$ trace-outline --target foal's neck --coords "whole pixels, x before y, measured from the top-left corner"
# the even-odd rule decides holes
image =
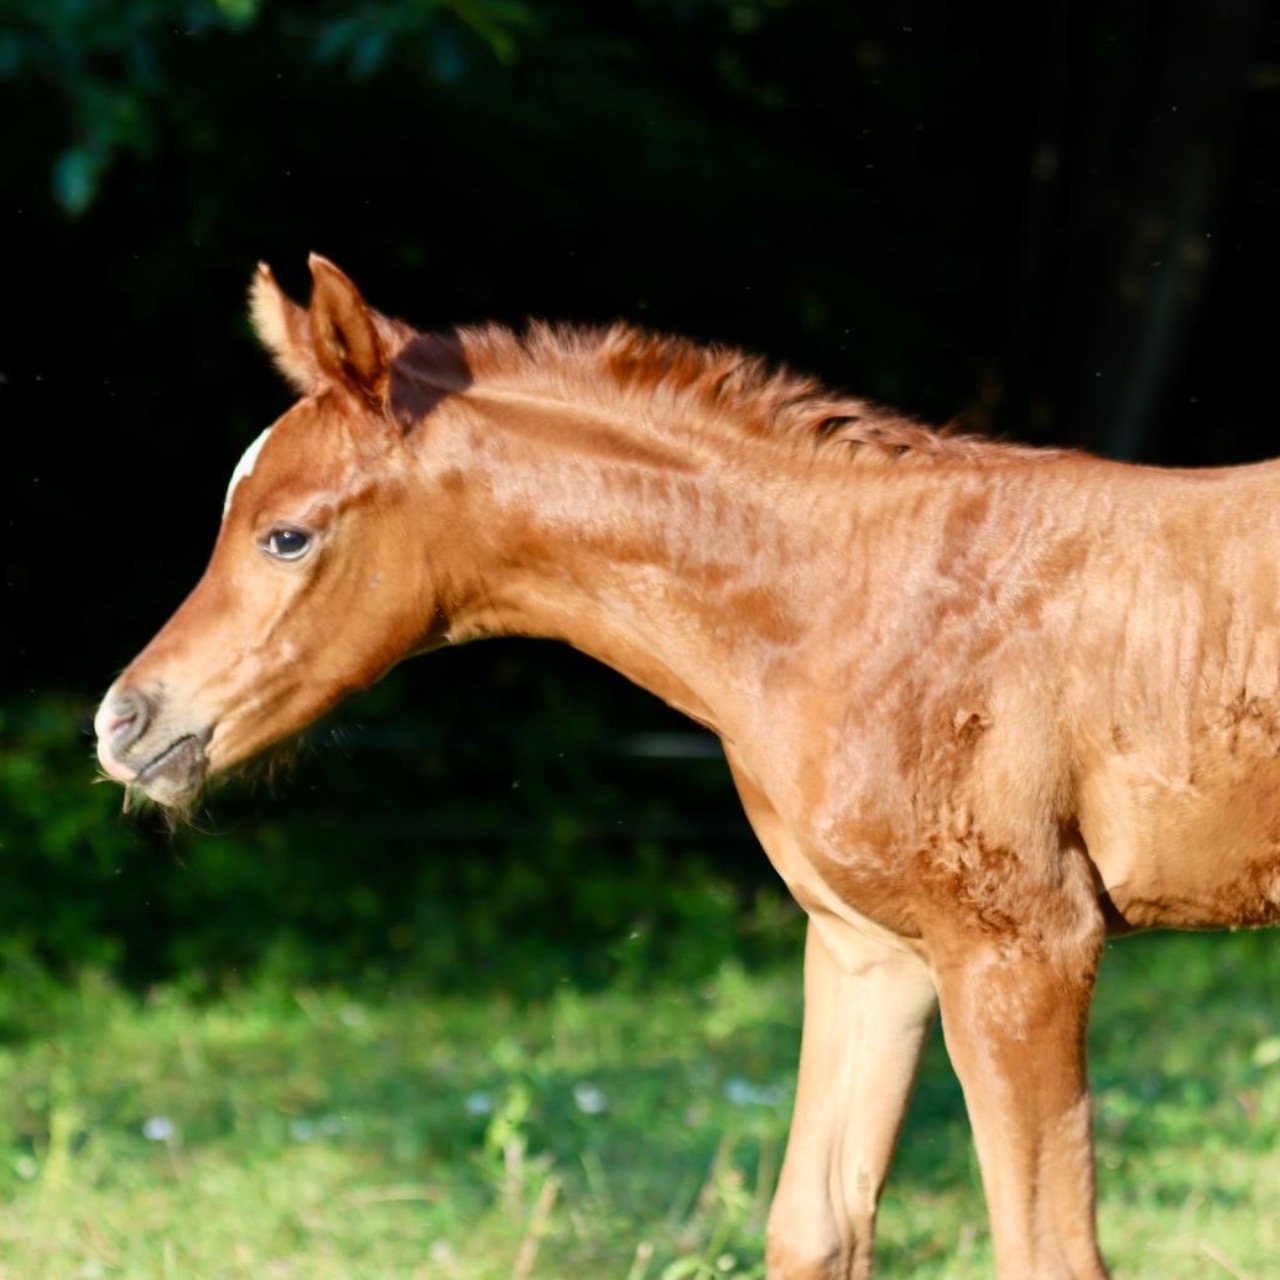
[[[733,738],[735,718],[758,704],[772,662],[799,638],[797,593],[813,586],[795,572],[798,565],[811,563],[816,530],[794,495],[801,490],[761,462],[759,441],[733,442],[683,432],[672,422],[646,424],[594,405],[511,389],[476,389],[459,398],[453,412],[465,417],[471,446],[468,525],[484,530],[484,544],[451,620],[451,639],[510,633],[560,639],[599,659],[712,729]]]

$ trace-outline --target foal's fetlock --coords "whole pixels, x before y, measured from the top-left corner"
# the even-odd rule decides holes
[[[866,1280],[871,1275],[872,1252],[869,1238],[864,1247],[834,1243],[827,1247],[818,1249],[789,1237],[784,1231],[770,1229],[766,1243],[766,1280]]]
[[[766,1280],[851,1280],[842,1250],[819,1254],[779,1242],[770,1236],[766,1245]]]

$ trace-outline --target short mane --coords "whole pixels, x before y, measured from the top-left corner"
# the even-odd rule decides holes
[[[727,347],[700,345],[687,340],[658,335],[620,324],[599,328],[553,325],[534,322],[522,334],[495,324],[459,330],[469,372],[476,385],[598,401],[602,406],[654,418],[728,428],[753,437],[778,440],[862,465],[914,463],[1029,461],[1063,456],[1061,451],[1004,442],[956,431],[951,425],[936,429],[867,400],[835,394],[817,381]]]

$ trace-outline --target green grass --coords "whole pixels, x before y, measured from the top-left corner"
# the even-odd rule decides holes
[[[142,1003],[91,977],[71,991],[10,971],[0,1005],[0,1280],[109,1277],[511,1280],[643,1280],[760,1276],[763,1223],[786,1132],[799,1024],[799,957],[785,970],[754,976],[733,967],[686,989],[584,995],[569,988],[531,1008],[496,999],[436,1001],[428,994],[287,990],[265,982],[207,1003],[160,990]],[[1104,972],[1093,1036],[1104,1244],[1120,1276],[1274,1276],[1280,1244],[1280,936],[1136,939],[1113,947]],[[976,1277],[993,1273],[986,1220],[959,1095],[935,1036],[882,1213],[881,1264],[885,1276]]]

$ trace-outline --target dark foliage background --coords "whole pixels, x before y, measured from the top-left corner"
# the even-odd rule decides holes
[[[480,979],[531,990],[566,976],[587,980],[698,973],[731,948],[759,948],[796,930],[738,813],[721,761],[667,710],[574,654],[542,645],[492,643],[405,668],[312,735],[288,781],[214,797],[200,831],[171,837],[118,815],[115,789],[94,788],[87,720],[101,689],[171,611],[203,566],[234,459],[289,399],[248,334],[242,292],[259,257],[304,296],[308,249],[342,263],[376,305],[425,327],[486,318],[615,319],[742,345],[934,419],[1151,462],[1218,465],[1277,453],[1271,397],[1280,126],[1280,13],[1258,0],[1125,0],[1009,6],[788,0],[365,0],[5,0],[0,5],[0,201],[5,253],[0,364],[2,573],[0,611],[0,948],[12,964],[104,965],[137,982],[178,975],[216,984],[263,963],[311,977],[408,972],[442,984]]]

